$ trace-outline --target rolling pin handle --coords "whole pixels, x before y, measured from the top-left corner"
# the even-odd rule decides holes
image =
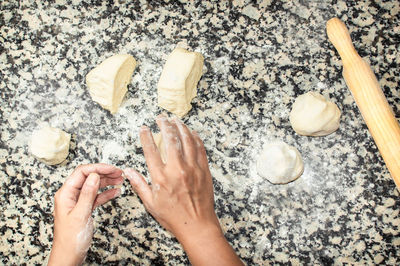
[[[353,45],[349,31],[345,25],[340,19],[336,18],[331,18],[327,23],[327,34],[329,39],[334,46],[338,52],[342,60],[344,65],[355,60],[359,60],[361,59],[358,54]]]

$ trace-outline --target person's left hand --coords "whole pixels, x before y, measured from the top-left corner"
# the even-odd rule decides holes
[[[78,265],[82,263],[90,246],[93,233],[92,211],[98,206],[103,204],[116,197],[122,192],[117,188],[108,190],[98,194],[98,190],[107,186],[121,184],[124,180],[122,174],[122,170],[111,165],[103,164],[89,164],[77,167],[64,184],[55,194],[54,211],[54,234],[53,245],[48,265]]]

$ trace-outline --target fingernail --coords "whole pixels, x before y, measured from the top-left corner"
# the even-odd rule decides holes
[[[138,184],[140,182],[140,178],[138,174],[134,170],[130,169],[125,169],[124,172],[125,174],[128,179],[129,180],[136,184]]]
[[[115,192],[114,197],[117,197],[121,195],[121,189],[119,189]]]
[[[147,126],[143,125],[142,125],[140,129],[142,131],[149,130],[149,128]]]
[[[86,182],[88,186],[96,186],[99,180],[99,175],[94,173],[91,173],[87,178]]]

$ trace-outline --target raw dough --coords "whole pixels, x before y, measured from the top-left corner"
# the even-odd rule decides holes
[[[289,117],[292,128],[300,135],[313,136],[324,136],[330,134],[338,129],[341,113],[335,103],[329,101],[317,92],[309,92],[298,97],[297,97],[294,103]]]
[[[190,52],[182,48],[176,48],[169,56],[163,69],[158,85],[158,105],[180,117],[183,117],[192,107],[190,103],[193,98],[197,95],[197,84],[201,77],[204,58],[199,52]]]
[[[51,127],[47,125],[41,129],[33,132],[31,139],[30,146],[31,153],[37,158],[41,161],[47,164],[52,165],[58,164],[62,162],[67,158],[69,151],[69,147],[71,135],[65,132],[60,129]]]
[[[118,54],[108,58],[95,68],[88,73],[86,77],[86,82],[92,99],[98,103],[104,108],[108,110],[113,114],[116,113],[127,91],[127,86],[130,82],[134,70],[136,65],[136,60],[130,54]]]
[[[283,142],[272,142],[266,144],[258,159],[256,168],[259,175],[265,178],[270,182],[274,184],[285,184],[295,180],[303,173],[304,168],[302,159],[300,154],[296,148],[290,146]]]
[[[160,153],[161,158],[164,163],[166,163],[166,157],[167,159],[165,145],[163,141],[162,134],[160,133],[153,133],[153,138],[156,145]]]

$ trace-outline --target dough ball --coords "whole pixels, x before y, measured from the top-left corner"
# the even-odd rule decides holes
[[[165,163],[166,163],[166,158],[167,158],[165,145],[163,141],[162,134],[160,133],[153,133],[153,138],[156,145],[160,153],[162,161]]]
[[[109,110],[112,114],[116,113],[127,91],[127,85],[130,83],[133,72],[136,66],[136,61],[130,54],[118,54],[108,58],[95,68],[88,73],[86,77],[86,82],[89,89],[89,92],[93,100],[101,105],[105,109]]]
[[[341,113],[336,104],[327,100],[321,94],[314,92],[309,92],[298,97],[297,97],[294,103],[289,117],[292,128],[300,135],[313,136],[324,136],[330,134],[338,129],[340,120]]]
[[[50,126],[46,126],[41,129],[33,132],[31,139],[30,146],[31,153],[37,158],[41,161],[49,165],[53,165],[58,164],[62,162],[67,158],[69,151],[69,147],[71,135],[65,132],[60,129],[51,127]]]
[[[295,180],[303,173],[304,168],[302,159],[300,154],[296,148],[290,146],[283,142],[273,142],[265,145],[263,150],[259,156],[257,163],[256,169],[259,175],[265,178],[270,182],[274,184],[285,184]]]
[[[200,79],[202,72],[204,58],[199,52],[190,52],[182,48],[176,48],[169,56],[164,67],[158,83],[158,105],[163,108],[180,117],[183,117],[192,107],[190,103],[193,98],[197,95],[197,84]]]

